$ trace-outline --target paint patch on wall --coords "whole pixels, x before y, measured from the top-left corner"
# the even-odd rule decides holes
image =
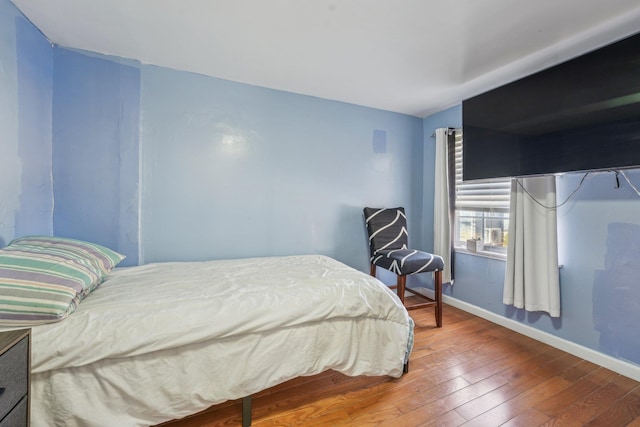
[[[374,153],[378,154],[382,154],[386,153],[387,149],[387,139],[386,132],[382,130],[374,130],[373,134],[373,138],[372,145]]]
[[[374,151],[373,166],[374,170],[381,172],[388,172],[391,168],[391,159],[387,151],[387,136],[386,131],[382,130],[374,130],[373,134],[372,143],[373,153]]]
[[[631,361],[635,363],[640,363],[640,298],[640,225],[616,222],[608,225],[604,270],[596,270],[594,275],[593,300],[594,326],[600,334],[599,346],[601,351],[610,355]]]

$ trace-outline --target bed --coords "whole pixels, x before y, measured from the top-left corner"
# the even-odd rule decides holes
[[[326,256],[306,255],[199,262],[173,262],[114,269],[61,321],[32,326],[31,424],[35,427],[56,425],[127,426],[147,426],[190,415],[227,400],[243,398],[298,376],[312,375],[331,369],[350,375],[383,375],[401,377],[412,347],[413,323],[395,294],[377,280]]]

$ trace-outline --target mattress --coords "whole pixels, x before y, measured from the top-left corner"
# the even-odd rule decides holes
[[[400,377],[411,347],[413,323],[395,294],[378,280],[325,256],[309,255],[184,263],[159,263],[114,270],[100,287],[87,297],[73,314],[62,322],[34,327],[32,331],[32,385],[31,418],[33,426],[143,426],[183,417],[224,401],[244,397],[296,377],[315,374],[331,369],[350,375],[385,375]]]

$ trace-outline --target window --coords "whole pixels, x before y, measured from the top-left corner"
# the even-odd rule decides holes
[[[454,248],[468,250],[490,256],[506,256],[506,249],[508,242],[509,204],[511,179],[506,178],[472,181],[462,181],[462,174],[463,166],[462,162],[463,136],[461,130],[456,130],[455,137],[455,209]]]

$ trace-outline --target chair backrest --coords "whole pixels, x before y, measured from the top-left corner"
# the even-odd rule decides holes
[[[394,208],[374,208],[364,207],[364,214],[368,236],[370,252],[372,257],[376,251],[382,250],[399,249],[407,248],[408,240],[407,223],[404,208],[400,207]]]

